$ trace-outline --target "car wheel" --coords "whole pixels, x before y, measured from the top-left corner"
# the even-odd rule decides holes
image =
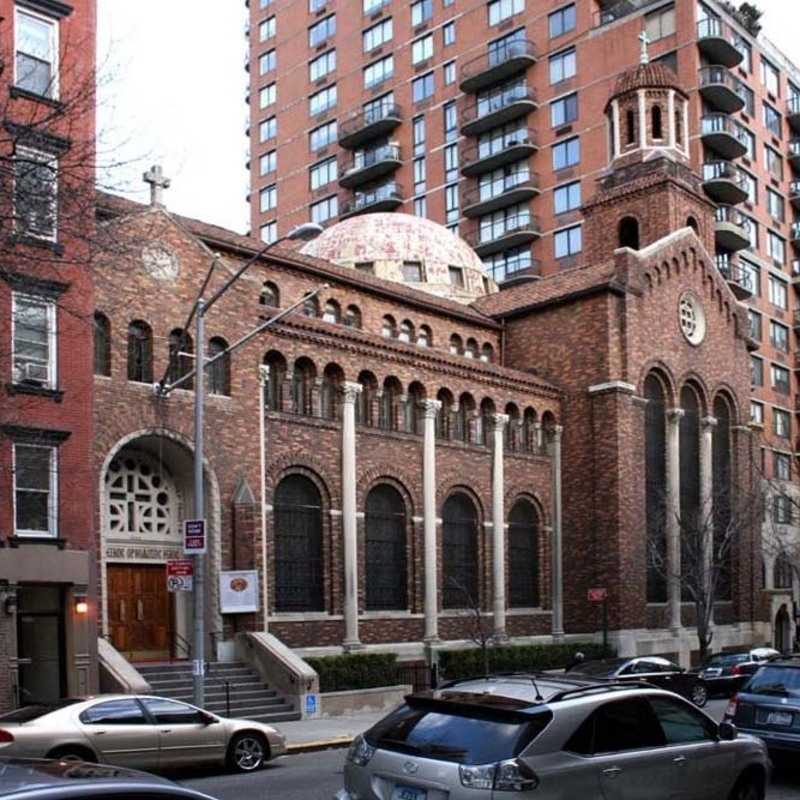
[[[691,690],[690,698],[693,704],[700,708],[704,707],[708,700],[708,692],[706,687],[703,684],[697,683]]]
[[[263,767],[269,757],[268,748],[262,736],[256,733],[240,733],[233,738],[229,747],[228,761],[231,768],[241,772],[251,772]]]
[[[761,783],[756,778],[745,776],[738,780],[730,796],[730,800],[763,800],[764,796]]]
[[[96,760],[94,755],[84,751],[79,748],[65,748],[52,751],[46,757],[66,761],[85,761],[92,762]]]

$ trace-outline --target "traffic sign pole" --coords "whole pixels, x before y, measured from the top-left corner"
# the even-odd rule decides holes
[[[204,449],[204,429],[205,351],[204,324],[205,303],[201,298],[197,303],[195,344],[196,350],[195,398],[194,411],[195,440],[194,467],[194,510],[196,519],[204,519],[205,513],[203,471]],[[193,657],[193,699],[195,705],[202,708],[204,704],[205,642],[205,613],[204,602],[205,598],[204,583],[205,554],[199,553],[194,556],[193,608],[194,612],[193,641],[192,645]]]

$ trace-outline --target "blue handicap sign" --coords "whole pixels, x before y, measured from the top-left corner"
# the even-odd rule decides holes
[[[315,714],[317,710],[317,696],[314,694],[308,694],[306,697],[306,714],[309,715]]]

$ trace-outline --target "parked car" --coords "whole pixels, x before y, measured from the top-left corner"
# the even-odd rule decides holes
[[[649,656],[645,657],[606,659],[580,663],[568,670],[568,675],[581,675],[595,680],[606,679],[616,681],[645,681],[660,688],[674,692],[690,700],[697,706],[701,708],[705,706],[708,699],[708,690],[704,681],[699,675],[685,670],[678,665],[662,657]]]
[[[764,647],[740,652],[720,653],[712,656],[700,667],[691,671],[697,673],[706,684],[709,695],[731,696],[737,692],[763,664],[781,655],[777,650]]]
[[[739,733],[731,723],[718,724],[683,698],[648,685],[597,681],[573,675],[539,673],[496,676],[455,682],[440,689],[406,696],[405,703],[353,741],[346,758],[343,787],[334,800],[427,800],[446,795],[451,800],[495,800],[499,797],[529,797],[533,800],[569,800],[601,797],[611,800],[638,796],[656,800],[679,797],[694,800],[761,800],[769,778],[770,764],[763,741]]]
[[[778,658],[761,666],[740,691],[731,700],[725,712],[725,719],[733,722],[743,730],[764,740],[770,750],[777,755],[794,754],[796,758],[800,750],[800,658]]]
[[[112,796],[117,800],[212,800],[207,795],[177,785],[171,781],[141,772],[122,768],[72,761],[0,758],[0,799],[5,800],[102,800]]]
[[[80,699],[70,699],[53,706],[39,705],[26,706],[0,716],[0,756],[72,759],[150,770],[185,767],[203,764],[222,765],[244,772],[260,769],[268,760],[286,752],[285,737],[271,726],[254,721],[224,718],[182,702],[151,696],[106,695]]]

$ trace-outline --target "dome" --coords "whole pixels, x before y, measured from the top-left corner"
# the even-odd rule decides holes
[[[497,291],[497,286],[485,273],[480,258],[462,239],[437,223],[427,219],[402,213],[371,213],[351,217],[328,228],[319,236],[306,244],[300,251],[305,255],[329,261],[345,267],[353,267],[370,264],[372,273],[378,277],[402,283],[436,295],[468,303],[481,296]]]
[[[641,89],[674,89],[682,95],[686,95],[675,72],[665,65],[657,62],[643,63],[622,72],[619,77],[610,99],[613,99],[627,93]]]

